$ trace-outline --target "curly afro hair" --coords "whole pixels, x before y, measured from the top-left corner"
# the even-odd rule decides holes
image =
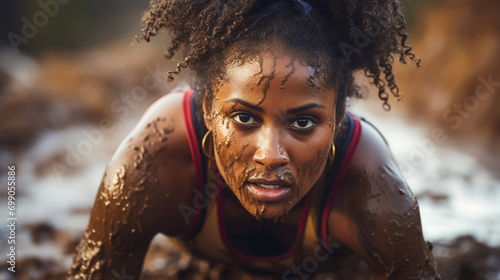
[[[354,71],[363,70],[365,74],[378,89],[378,96],[383,102],[383,109],[390,110],[388,90],[395,98],[401,98],[392,69],[392,65],[396,56],[403,64],[413,60],[419,67],[420,61],[412,52],[411,46],[407,45],[406,23],[396,0],[305,0],[312,8],[311,14],[326,36],[326,42],[337,55],[333,58],[326,49],[325,43],[310,19],[294,9],[292,5],[255,22],[255,15],[266,6],[278,1],[250,0],[194,0],[151,0],[150,9],[143,18],[147,26],[142,29],[142,35],[134,39],[139,42],[143,40],[148,41],[163,28],[170,34],[172,42],[165,52],[166,58],[171,58],[176,51],[183,50],[184,60],[177,64],[176,70],[167,73],[167,81],[172,81],[182,68],[190,67],[196,72],[193,87],[211,96],[214,88],[225,76],[224,67],[230,63],[241,63],[249,59],[257,57],[262,51],[280,47],[291,52],[316,70],[313,79],[320,75],[324,86],[334,88],[337,93],[336,113],[337,120],[342,120],[345,109],[347,97],[361,97],[361,93],[354,83]]]

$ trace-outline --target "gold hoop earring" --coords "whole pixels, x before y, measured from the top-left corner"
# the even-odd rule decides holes
[[[206,151],[205,147],[205,143],[208,136],[212,131],[213,130],[209,130],[204,136],[202,140],[202,150],[205,156],[211,160],[215,160],[215,157],[210,156],[208,152]]]
[[[332,153],[331,151],[331,155],[329,155],[328,166],[328,167],[332,167],[330,166],[334,163],[335,155],[335,146],[336,145],[332,144],[331,149]]]

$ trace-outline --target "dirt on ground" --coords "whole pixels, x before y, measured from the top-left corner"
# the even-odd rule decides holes
[[[168,279],[202,280],[237,279],[256,279],[260,280],[281,279],[281,275],[266,275],[259,273],[246,271],[235,267],[210,262],[193,257],[186,253],[179,251],[163,237],[157,237],[153,243],[146,257],[142,275],[140,279],[145,280]],[[437,242],[433,244],[433,252],[437,260],[442,273],[445,279],[470,280],[500,280],[500,247],[490,247],[476,240],[470,236],[461,236],[450,242],[445,243]],[[9,280],[13,279],[24,280],[54,280],[65,279],[68,267],[55,260],[48,258],[26,257],[17,260],[15,278],[12,273],[4,274],[2,279]],[[68,234],[56,230],[46,223],[31,227],[31,235],[34,242],[44,242],[59,247],[64,252],[67,259],[71,258],[78,240],[70,238]],[[343,271],[341,276],[328,273],[320,273],[312,275],[311,279],[319,280],[324,279],[348,279],[355,280],[367,279],[368,272],[365,264],[360,259],[354,259],[349,267]],[[132,276],[127,275],[125,271],[115,271],[115,280],[134,280]],[[8,264],[1,264],[0,271],[6,271]]]

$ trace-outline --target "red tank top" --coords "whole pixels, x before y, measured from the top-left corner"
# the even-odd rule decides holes
[[[183,109],[184,119],[190,148],[196,176],[196,192],[211,198],[208,202],[200,203],[201,209],[192,215],[194,225],[191,232],[181,238],[169,238],[179,247],[203,258],[215,261],[220,261],[245,267],[282,273],[290,269],[295,264],[299,264],[305,259],[316,254],[331,254],[333,249],[328,240],[328,217],[343,183],[344,178],[361,136],[361,123],[358,117],[349,112],[345,116],[340,135],[335,141],[336,152],[334,162],[327,172],[326,181],[324,188],[310,191],[307,195],[293,244],[286,252],[277,256],[255,256],[242,253],[233,247],[227,236],[222,199],[222,195],[210,195],[214,190],[209,191],[209,185],[216,183],[219,191],[215,193],[221,194],[223,180],[220,175],[207,174],[207,159],[201,149],[201,140],[204,134],[203,130],[198,124],[195,105],[195,93],[192,88],[184,90]],[[330,266],[329,260],[325,260],[318,264],[318,268]]]

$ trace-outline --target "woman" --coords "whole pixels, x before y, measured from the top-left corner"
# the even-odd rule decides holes
[[[409,59],[418,62],[406,43],[405,23],[396,1],[170,1],[153,0],[145,18],[147,26],[138,40],[148,40],[163,28],[172,34],[172,43],[165,56],[170,57],[182,46],[186,55],[175,71],[168,73],[168,81],[188,66],[196,72],[192,87],[163,96],[149,108],[137,126],[119,147],[107,168],[92,211],[88,228],[75,257],[70,277],[78,279],[112,279],[112,273],[126,268],[127,275],[138,276],[150,241],[158,233],[165,234],[180,247],[202,258],[281,275],[283,279],[303,279],[318,271],[337,271],[343,260],[356,253],[369,266],[371,279],[441,279],[436,264],[422,236],[417,202],[403,179],[381,135],[367,123],[346,110],[346,98],[361,96],[353,81],[354,72],[362,69],[377,87],[385,108],[389,109],[387,87],[395,97],[399,97],[392,70],[393,55],[397,55],[403,63]]]

